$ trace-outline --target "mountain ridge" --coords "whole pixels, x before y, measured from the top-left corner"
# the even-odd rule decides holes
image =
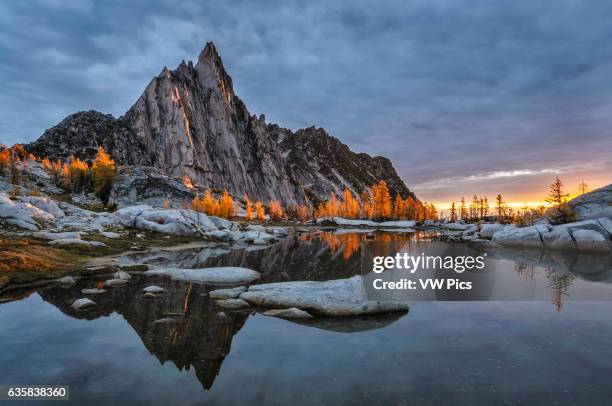
[[[246,193],[250,198],[264,201],[279,200],[287,205],[310,203],[315,204],[327,198],[331,192],[339,194],[346,186],[357,195],[382,179],[386,181],[392,194],[416,198],[399,177],[389,159],[354,152],[337,138],[331,136],[322,128],[310,127],[293,131],[265,121],[265,116],[251,115],[243,101],[234,93],[231,76],[227,73],[215,46],[209,42],[200,53],[196,64],[183,60],[174,71],[166,67],[149,82],[142,94],[124,115],[118,118],[91,110],[70,115],[55,126],[45,131],[39,139],[25,147],[38,155],[63,160],[73,153],[83,159],[92,159],[98,145],[102,145],[118,163],[129,165],[153,166],[172,176],[187,176],[205,188],[227,189],[235,197]]]

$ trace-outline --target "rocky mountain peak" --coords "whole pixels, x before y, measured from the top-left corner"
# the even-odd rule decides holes
[[[198,57],[198,61],[195,67],[200,82],[203,87],[211,89],[218,88],[219,90],[224,96],[228,104],[230,104],[234,95],[232,80],[225,70],[222,60],[212,42],[208,42]]]
[[[64,159],[72,153],[89,157],[94,154],[98,145],[102,145],[116,161],[124,165],[145,165],[180,179],[187,175],[196,185],[218,191],[225,189],[236,198],[247,194],[251,199],[265,202],[277,199],[286,205],[314,203],[327,199],[331,191],[339,195],[345,187],[358,194],[382,180],[386,181],[392,193],[406,197],[412,194],[396,173],[390,161],[386,159],[352,152],[349,147],[320,128],[310,127],[294,132],[274,124],[266,124],[263,114],[259,118],[250,114],[246,106],[234,92],[232,82],[213,43],[209,42],[202,51],[195,66],[190,62],[182,61],[175,70],[164,68],[159,75],[153,78],[135,104],[119,119],[96,112],[78,113],[45,132],[41,138],[30,146],[38,155]]]

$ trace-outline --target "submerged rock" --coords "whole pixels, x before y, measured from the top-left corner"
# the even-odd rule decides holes
[[[82,289],[81,292],[82,294],[91,295],[96,295],[105,293],[107,291],[104,289],[92,288],[90,289]]]
[[[314,317],[311,314],[307,312],[294,307],[287,309],[275,309],[264,312],[264,315],[269,316],[282,318],[289,319],[310,319]]]
[[[158,319],[154,321],[154,324],[158,324],[173,323],[175,322],[175,320],[171,318],[161,318],[163,319]]]
[[[131,276],[126,272],[121,270],[116,272],[113,275],[114,279],[126,280],[126,281],[131,279]]]
[[[228,309],[240,309],[244,308],[249,307],[249,303],[241,299],[225,299],[221,300],[217,300],[215,303],[219,306]]]
[[[133,264],[131,265],[124,265],[120,266],[120,270],[127,272],[144,272],[148,270],[149,266],[145,264]]]
[[[122,279],[110,279],[105,281],[105,286],[114,287],[118,287],[126,285],[128,282],[128,280]]]
[[[177,268],[158,268],[145,272],[146,275],[159,275],[168,276],[176,280],[180,280],[197,283],[226,284],[239,284],[251,282],[260,278],[260,273],[250,269],[238,267],[214,267],[210,268],[193,269]]]
[[[210,297],[214,299],[234,299],[238,298],[240,294],[246,291],[246,287],[242,286],[237,288],[225,289],[220,289],[212,291],[209,294]]]
[[[91,300],[87,298],[82,298],[74,301],[71,306],[74,310],[81,311],[83,311],[91,309],[95,307],[96,307],[96,303]]]
[[[158,294],[163,294],[167,293],[167,290],[161,287],[154,285],[146,287],[143,289],[143,293],[149,293],[157,295]]]
[[[67,276],[60,278],[56,281],[62,285],[72,285],[76,283],[75,279],[71,276]]]
[[[264,230],[270,234],[278,236],[286,236],[290,233],[285,228],[281,227],[269,227]]]
[[[251,286],[247,292],[242,293],[239,297],[253,305],[271,308],[296,308],[307,311],[311,314],[325,316],[351,316],[408,310],[408,303],[390,300],[370,300],[363,295],[360,275],[349,278],[321,282],[315,281],[303,281],[274,283]]]

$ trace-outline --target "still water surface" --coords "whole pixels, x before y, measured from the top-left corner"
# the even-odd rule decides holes
[[[416,301],[411,306],[410,313],[347,319],[321,319],[298,323],[264,316],[254,311],[223,311],[205,295],[215,287],[136,275],[130,284],[94,298],[99,306],[95,311],[76,313],[69,306],[83,287],[92,287],[97,282],[85,279],[68,289],[55,287],[24,293],[21,299],[0,304],[0,384],[68,384],[72,403],[170,404],[250,404],[255,402],[269,404],[450,404],[606,404],[612,395],[609,379],[612,373],[612,302],[600,299],[612,296],[609,262],[606,257],[575,258],[550,260],[545,253],[508,253],[504,259],[497,254],[495,272],[505,272],[520,283],[531,277],[546,294],[545,300],[500,302]],[[196,267],[220,265],[246,266],[261,271],[263,282],[312,279],[317,280],[344,278],[360,273],[361,252],[364,240],[414,242],[428,239],[426,234],[377,232],[369,237],[362,233],[293,235],[265,250],[214,247],[140,254],[121,261]],[[141,289],[153,283],[165,287],[170,294],[154,300],[142,298]],[[578,265],[586,261],[594,262],[589,266]]]

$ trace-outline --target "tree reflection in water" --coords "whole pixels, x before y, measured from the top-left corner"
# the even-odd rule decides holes
[[[555,271],[550,268],[546,268],[545,272],[545,276],[547,280],[547,287],[550,291],[551,297],[551,301],[559,313],[564,304],[565,299],[570,296],[569,289],[576,277],[570,274],[565,274]]]

